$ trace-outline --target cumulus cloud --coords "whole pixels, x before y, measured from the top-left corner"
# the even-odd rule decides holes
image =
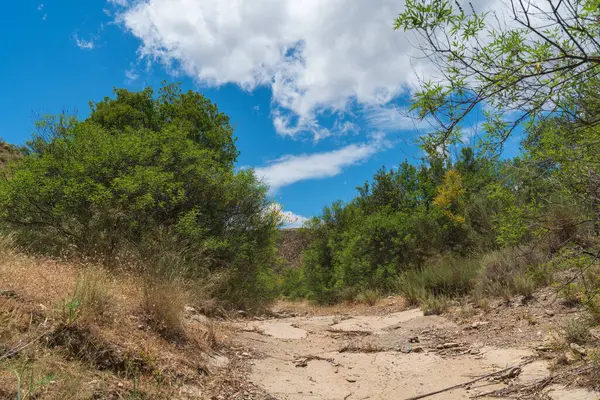
[[[131,66],[131,68],[125,71],[126,82],[130,84],[133,83],[139,78],[139,74],[136,70],[134,66]]]
[[[107,0],[107,2],[117,6],[126,7],[128,4],[128,0]]]
[[[397,131],[420,131],[433,127],[432,122],[428,120],[419,120],[416,116],[412,115],[408,108],[398,106],[394,104],[391,104],[387,106],[378,106],[368,107],[365,111],[365,118],[370,127],[378,129],[382,131],[390,132]]]
[[[352,144],[333,151],[312,154],[294,155],[285,156],[278,159],[263,167],[255,168],[256,175],[265,181],[271,187],[271,192],[275,192],[279,189],[297,182],[310,179],[321,179],[335,176],[341,173],[344,167],[352,166],[366,160],[382,148],[382,143],[375,141],[371,143],[357,144]]]
[[[95,45],[94,38],[92,38],[89,40],[82,39],[76,34],[73,35],[74,39],[77,46],[81,49],[86,50],[90,50],[94,49]]]
[[[236,84],[247,90],[266,85],[272,90],[272,115],[275,128],[282,135],[294,136],[304,132],[311,132],[315,139],[351,131],[322,127],[317,120],[321,114],[340,115],[356,106],[371,107],[388,103],[416,82],[416,76],[426,75],[430,65],[423,59],[411,59],[418,52],[409,41],[408,36],[392,30],[392,21],[404,6],[397,0],[195,0],[141,0],[125,9],[118,18],[125,28],[141,40],[140,54],[193,77],[204,85]]]
[[[279,212],[282,220],[282,228],[299,228],[303,226],[309,219],[309,218],[296,214],[290,211],[285,211],[279,203],[273,203],[270,208]]]
[[[303,227],[305,223],[309,220],[309,218],[299,215],[292,213],[294,212],[286,211],[282,211],[284,223],[283,226],[285,228],[299,228]]]

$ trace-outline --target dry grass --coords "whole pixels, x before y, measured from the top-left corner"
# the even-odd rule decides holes
[[[208,355],[216,349],[226,352],[232,333],[226,325],[210,321],[203,323],[185,318],[183,314],[186,296],[177,284],[147,284],[142,278],[105,270],[93,265],[24,255],[0,237],[0,359],[19,346],[36,338],[41,338],[15,355],[0,361],[0,398],[16,399],[17,381],[14,370],[23,378],[22,388],[41,399],[85,399],[93,398],[130,399],[139,398],[168,399],[175,398],[184,382],[187,388],[200,388],[218,377],[210,375],[207,366]],[[63,310],[56,311],[57,306],[65,304],[69,303],[75,298],[75,318],[64,318]],[[176,342],[166,340],[174,331],[182,338]]]
[[[339,315],[384,315],[395,312],[404,311],[409,307],[404,298],[400,296],[394,296],[386,298],[379,298],[374,304],[370,305],[368,303],[348,302],[327,306],[316,305],[306,300],[300,301],[279,300],[273,307],[274,312],[278,313],[316,316]]]
[[[350,352],[351,353],[375,353],[385,351],[381,346],[379,346],[371,341],[366,341],[353,341],[343,345],[338,351],[340,353]]]
[[[445,296],[428,296],[421,301],[421,308],[425,316],[426,315],[441,315],[445,313],[449,309],[450,305],[450,299]]]
[[[574,343],[581,345],[585,344],[591,340],[592,336],[590,330],[590,321],[580,318],[576,318],[568,321],[562,326],[565,342],[566,340],[567,344]]]
[[[379,300],[382,296],[380,292],[376,290],[372,289],[368,289],[360,292],[356,297],[356,302],[361,303],[368,304],[366,305],[372,306],[376,305]]]
[[[142,308],[152,329],[167,339],[172,340],[182,339],[185,335],[183,320],[184,307],[187,303],[188,296],[184,291],[181,286],[173,282],[165,282],[153,281],[145,284]]]

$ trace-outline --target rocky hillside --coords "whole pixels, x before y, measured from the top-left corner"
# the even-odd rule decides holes
[[[304,230],[295,228],[281,230],[281,234],[277,244],[279,255],[286,261],[287,265],[293,268],[299,268],[302,260],[302,253],[308,244],[308,241]]]
[[[12,160],[20,158],[22,155],[22,150],[16,146],[8,143],[0,139],[0,167],[3,167],[7,163]]]

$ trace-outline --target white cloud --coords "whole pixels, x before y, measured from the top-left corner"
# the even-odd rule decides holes
[[[283,211],[284,220],[284,224],[283,227],[286,228],[299,228],[303,227],[305,223],[309,220],[309,218],[299,215],[293,213],[289,211]]]
[[[126,7],[128,4],[128,0],[107,0],[107,2],[117,6]]]
[[[273,123],[279,134],[293,136],[309,131],[317,139],[349,131],[323,128],[317,118],[325,113],[344,113],[355,106],[368,107],[385,104],[408,89],[416,80],[416,75],[428,75],[428,62],[424,59],[410,59],[419,52],[409,42],[407,35],[392,30],[393,20],[403,7],[402,2],[397,0],[175,0],[141,0],[121,13],[118,20],[132,33],[141,40],[140,55],[163,63],[171,70],[180,70],[206,85],[236,84],[249,91],[260,85],[270,87],[272,91]]]
[[[281,219],[283,228],[299,228],[303,226],[309,219],[309,218],[296,214],[290,211],[284,211],[281,204],[275,202],[271,204],[270,209],[279,212]]]
[[[411,114],[408,108],[397,106],[394,104],[386,106],[375,106],[366,108],[364,111],[365,118],[368,124],[373,128],[388,132],[399,131],[417,131],[427,129],[433,127],[429,120],[420,120],[415,116]]]
[[[130,69],[125,71],[125,76],[128,83],[132,83],[136,81],[139,77],[139,73],[136,71],[135,67],[132,66]]]
[[[288,155],[274,161],[268,165],[263,167],[255,168],[256,175],[270,185],[271,191],[275,192],[282,187],[304,180],[326,178],[335,176],[341,173],[343,168],[357,164],[366,160],[382,148],[383,144],[377,141],[371,143],[359,144],[352,144],[337,150],[321,153],[297,155]]]
[[[40,3],[37,7],[37,10],[40,11],[42,11],[44,7],[44,6],[43,2],[41,5]]]
[[[94,38],[89,39],[91,40],[86,40],[79,38],[77,34],[73,34],[75,35],[73,36],[77,46],[81,49],[86,50],[91,50],[95,48]]]

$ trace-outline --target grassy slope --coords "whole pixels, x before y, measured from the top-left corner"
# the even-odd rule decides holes
[[[227,354],[228,328],[223,324],[208,322],[200,323],[183,315],[182,289],[173,286],[157,292],[156,285],[149,286],[136,277],[109,274],[97,266],[27,256],[12,248],[7,241],[3,240],[0,253],[0,398],[18,399],[18,377],[21,378],[21,398],[67,399],[90,398],[199,398],[200,393],[209,397],[209,392],[222,392],[226,371],[216,371],[208,360],[215,351]]]

